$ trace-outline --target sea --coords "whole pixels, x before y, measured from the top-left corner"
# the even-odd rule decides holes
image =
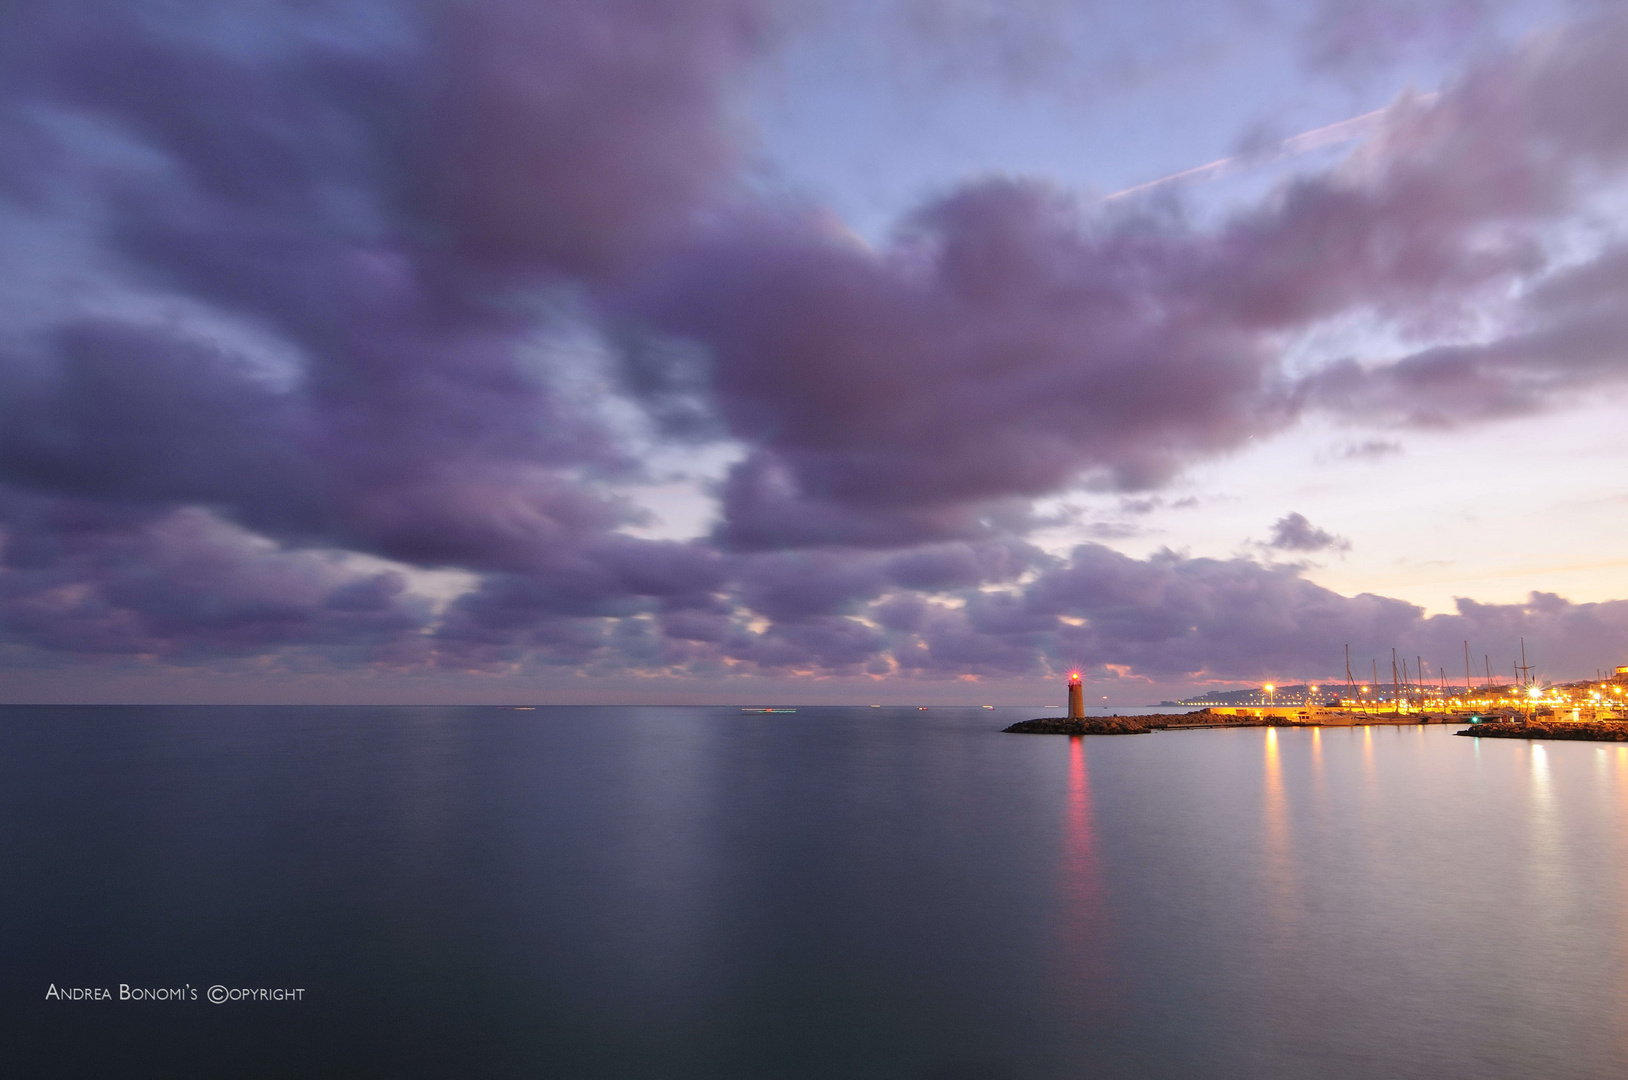
[[[0,706],[0,1077],[435,1077],[996,1080],[1027,1078],[1391,1078],[1549,1080],[1628,1077],[1628,746],[1455,737],[1453,727],[1260,728],[1078,738],[1001,733],[1036,708],[799,707],[794,714],[744,714],[739,707],[132,707]]]

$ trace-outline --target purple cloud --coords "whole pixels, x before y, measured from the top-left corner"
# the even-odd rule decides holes
[[[1084,484],[1138,493],[1314,410],[1381,425],[1450,425],[1538,409],[1624,375],[1620,351],[1628,257],[1612,246],[1559,262],[1545,231],[1570,220],[1628,163],[1628,19],[1604,16],[1484,59],[1436,98],[1399,101],[1382,132],[1336,171],[1300,180],[1219,226],[1195,226],[1167,207],[1097,207],[1037,180],[987,179],[935,197],[873,247],[816,207],[788,208],[750,183],[734,94],[773,40],[774,9],[748,0],[413,4],[363,1],[255,7],[14,5],[2,18],[15,50],[0,81],[0,222],[50,242],[0,252],[4,280],[31,283],[0,338],[0,627],[22,649],[167,658],[304,654],[342,663],[506,670],[534,663],[607,671],[1025,675],[1083,656],[1170,677],[1252,678],[1278,663],[1314,665],[1348,641],[1429,645],[1443,635],[1539,629],[1561,642],[1618,641],[1618,609],[1543,600],[1428,619],[1403,602],[1327,593],[1286,568],[1161,556],[1135,561],[1090,544],[1059,561],[1019,539],[1039,525],[1031,500]],[[650,439],[733,440],[742,456],[718,486],[719,527],[696,542],[638,540],[619,483],[645,478]],[[1402,359],[1357,356],[1307,372],[1284,367],[1283,342],[1339,319],[1370,319],[1406,343]],[[417,570],[461,570],[474,586],[435,604],[410,587]],[[1338,540],[1294,515],[1277,523],[1276,547],[1325,550]],[[1500,317],[1490,331],[1469,317],[1491,303]],[[608,409],[615,392],[647,410]]]
[[[105,510],[93,504],[7,497],[6,573],[0,576],[0,638],[40,649],[86,654],[138,655],[180,662],[304,649],[333,663],[418,664],[426,655],[417,638],[431,617],[426,605],[405,595],[405,582],[399,573],[357,570],[331,554],[285,551],[199,511],[176,511],[157,516]]]
[[[1348,540],[1320,528],[1314,527],[1303,514],[1291,513],[1273,523],[1271,538],[1265,546],[1285,551],[1310,552],[1330,550],[1347,551],[1351,546]]]
[[[1054,491],[1094,472],[1129,490],[1163,482],[1186,460],[1239,444],[1252,432],[1284,422],[1292,407],[1285,389],[1272,387],[1271,358],[1260,342],[1216,315],[1201,295],[1180,296],[1209,246],[1201,236],[1163,236],[1150,221],[1103,229],[1087,222],[1068,198],[1037,185],[1001,181],[965,191],[921,212],[909,233],[888,250],[874,253],[816,220],[762,221],[699,250],[680,266],[654,308],[666,326],[707,343],[714,358],[712,389],[732,434],[755,448],[726,483],[721,540],[744,547],[805,543],[879,544],[975,537],[1014,513],[1010,500]]]
[[[204,505],[282,541],[331,544],[422,564],[514,571],[544,566],[628,523],[627,511],[572,477],[637,469],[607,429],[529,361],[525,351],[549,321],[518,310],[505,295],[583,274],[609,273],[667,242],[721,187],[734,153],[720,98],[760,31],[753,4],[453,4],[433,19],[413,5],[339,4],[216,27],[213,34],[130,9],[87,20],[53,4],[22,9],[13,28],[37,46],[7,85],[9,132],[37,150],[25,162],[57,173],[96,205],[110,254],[129,268],[127,287],[175,292],[283,341],[294,368],[267,378],[263,360],[181,325],[82,317],[66,302],[60,322],[5,365],[7,413],[0,480],[39,490],[165,505]]]
[[[1104,215],[1036,182],[997,180],[970,186],[921,209],[888,245],[873,250],[818,214],[753,216],[728,222],[672,264],[637,302],[660,326],[703,344],[710,355],[709,390],[729,433],[752,449],[725,484],[720,541],[743,548],[829,543],[870,546],[977,537],[1017,501],[1092,479],[1129,492],[1158,486],[1189,462],[1230,449],[1313,408],[1368,422],[1440,426],[1546,408],[1580,388],[1625,376],[1617,355],[1621,280],[1614,251],[1564,270],[1551,269],[1542,231],[1583,208],[1590,178],[1623,167],[1628,130],[1602,102],[1628,100],[1620,56],[1628,20],[1596,20],[1483,62],[1437,98],[1399,101],[1383,131],[1339,171],[1297,181],[1268,203],[1210,232],[1152,214]],[[1519,286],[1507,333],[1488,343],[1435,345],[1397,362],[1349,360],[1297,377],[1279,367],[1279,341],[1332,319],[1364,316],[1410,340],[1454,338],[1487,303]]]
[[[450,6],[432,31],[437,43],[429,59],[436,73],[424,128],[414,150],[419,196],[430,220],[442,224],[454,249],[478,262],[523,268],[535,265],[589,278],[624,269],[689,230],[697,214],[718,197],[740,154],[726,117],[728,83],[757,50],[768,29],[765,6],[752,0],[615,0],[609,3],[536,3],[501,1]]]
[[[1490,38],[1495,18],[1506,5],[1502,0],[1322,0],[1303,32],[1306,62],[1314,67],[1354,75],[1393,64],[1411,54],[1462,49],[1465,45]]]

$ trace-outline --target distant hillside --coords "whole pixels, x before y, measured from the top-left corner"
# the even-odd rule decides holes
[[[1316,694],[1311,693],[1309,684],[1278,685],[1270,696],[1260,687],[1241,690],[1212,692],[1178,702],[1182,706],[1239,706],[1272,704],[1285,705],[1306,703],[1309,695],[1313,703],[1337,702],[1340,688],[1320,686]]]

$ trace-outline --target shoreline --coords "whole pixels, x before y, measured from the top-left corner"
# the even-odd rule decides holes
[[[1296,717],[1217,713],[1207,708],[1183,713],[1155,713],[1127,716],[1117,714],[1085,718],[1041,717],[1015,723],[1003,729],[1003,733],[1068,735],[1072,736],[1141,734],[1156,731],[1209,730],[1225,728],[1407,726],[1461,724],[1466,722],[1462,716],[1445,713],[1411,713],[1398,715],[1327,712],[1316,716]],[[1488,722],[1455,734],[1476,735],[1492,728],[1512,729],[1516,726],[1506,722]],[[1502,732],[1498,737],[1600,738],[1579,734],[1525,736]],[[1628,721],[1620,722],[1623,733],[1621,739],[1614,735],[1604,736],[1606,741],[1628,741]],[[1566,728],[1597,726],[1596,722],[1567,722]]]
[[[1516,721],[1478,724],[1454,733],[1459,736],[1516,739],[1534,739],[1568,741],[1628,742],[1628,721],[1591,721],[1529,722]]]

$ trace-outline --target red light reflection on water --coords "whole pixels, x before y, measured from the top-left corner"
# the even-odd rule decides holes
[[[1115,1001],[1108,991],[1110,973],[1107,952],[1109,933],[1092,813],[1092,802],[1083,738],[1076,736],[1069,739],[1068,790],[1066,804],[1065,851],[1061,894],[1063,902],[1061,944],[1066,986],[1074,993],[1074,1005],[1100,1012]]]
[[[1100,907],[1100,891],[1091,814],[1090,790],[1082,737],[1076,736],[1069,739],[1069,779],[1067,809],[1068,872],[1068,889],[1071,900]]]

